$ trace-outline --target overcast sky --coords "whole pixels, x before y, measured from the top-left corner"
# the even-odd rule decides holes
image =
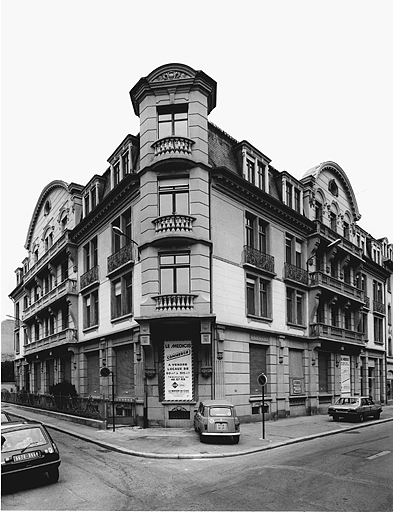
[[[264,1],[200,0],[196,2],[113,0],[2,0],[1,157],[1,262],[2,272],[1,319],[13,314],[13,304],[7,297],[16,285],[15,271],[27,254],[24,246],[31,216],[41,192],[48,183],[56,179],[85,185],[94,174],[103,174],[108,166],[107,159],[127,134],[139,134],[139,120],[133,113],[129,92],[138,80],[163,63],[180,62],[206,73],[218,82],[217,105],[209,119],[237,140],[246,139],[271,159],[274,167],[280,171],[286,170],[299,180],[308,169],[324,161],[332,160],[341,166],[352,184],[361,214],[360,226],[377,238],[387,237],[393,243],[392,210],[392,122],[393,118],[392,25],[393,1]]]

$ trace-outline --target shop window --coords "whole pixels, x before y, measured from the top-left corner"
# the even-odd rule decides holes
[[[318,354],[318,366],[319,388],[319,393],[330,393],[330,379],[329,374],[330,370],[331,358],[330,353],[319,351]]]
[[[98,351],[85,353],[86,361],[87,390],[87,394],[92,396],[96,396],[100,394],[100,374],[99,359],[99,355]]]
[[[294,349],[289,349],[289,363],[290,391],[290,395],[302,395],[305,393],[304,384],[304,379],[303,356],[303,351]]]
[[[117,396],[134,396],[134,352],[133,345],[127,345],[115,349],[116,361],[116,386]]]
[[[267,370],[266,361],[267,351],[267,347],[262,345],[256,344],[249,344],[249,353],[250,375],[250,396],[261,395],[261,387],[258,383],[258,376],[262,373],[266,374]]]
[[[178,253],[174,254],[160,254],[160,281],[161,293],[162,295],[174,293],[185,294],[190,293],[190,255],[187,253]]]

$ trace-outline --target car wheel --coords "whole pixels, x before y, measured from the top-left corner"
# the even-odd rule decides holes
[[[57,468],[55,468],[48,471],[48,476],[50,483],[56,483],[59,479],[59,469]]]
[[[359,422],[362,422],[360,423],[364,422],[365,417],[363,413],[360,413],[358,417]]]
[[[240,436],[232,436],[233,445],[234,444],[238,444],[240,439]]]
[[[333,417],[333,421],[338,421],[339,420],[339,416],[335,414],[331,417]]]
[[[379,412],[375,414],[374,417],[376,420],[380,419],[380,412]]]

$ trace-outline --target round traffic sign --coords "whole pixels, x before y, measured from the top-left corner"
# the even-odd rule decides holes
[[[267,376],[263,373],[262,373],[258,376],[257,380],[259,385],[263,387],[264,386],[266,385],[267,381]]]
[[[111,372],[110,372],[109,368],[105,367],[103,367],[100,371],[101,376],[103,377],[107,377],[109,376]]]

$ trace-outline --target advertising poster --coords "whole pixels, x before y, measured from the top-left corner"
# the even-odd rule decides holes
[[[193,399],[192,345],[191,341],[165,341],[164,346],[165,388],[165,400],[172,401],[181,401]]]
[[[349,396],[351,392],[350,379],[350,357],[342,354],[341,359],[341,395],[344,396],[346,395]]]

